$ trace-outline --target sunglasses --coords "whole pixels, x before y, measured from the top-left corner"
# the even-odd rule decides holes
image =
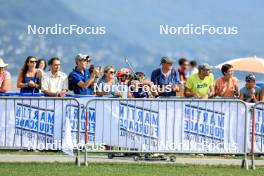
[[[29,63],[36,63],[36,61],[30,60]]]
[[[123,75],[122,74],[121,78],[128,78],[130,76],[127,74]]]
[[[80,62],[90,62],[90,60],[86,59],[79,59]]]
[[[117,72],[113,71],[109,71],[110,74],[115,74]]]

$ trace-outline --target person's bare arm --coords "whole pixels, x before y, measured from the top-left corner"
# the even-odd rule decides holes
[[[63,90],[55,93],[53,92],[51,92],[47,90],[43,90],[42,92],[48,96],[53,97],[64,97],[68,91],[69,90],[64,89]]]
[[[260,95],[261,94],[257,93],[254,100],[256,102],[260,101]]]
[[[57,93],[55,93],[45,90],[41,91],[46,95],[52,97],[56,97],[57,95]]]
[[[180,81],[185,82],[183,75],[180,75]]]
[[[77,84],[78,86],[85,89],[92,85],[93,84],[95,79],[95,75],[93,74],[92,74],[89,80],[85,81],[87,82],[79,81]]]
[[[209,97],[211,97],[215,95],[215,90],[214,85],[213,85],[209,87],[210,90]]]
[[[17,79],[17,88],[22,88],[27,87],[27,84],[23,83],[23,77],[22,72],[20,72]]]
[[[107,94],[107,92],[103,91],[96,90],[95,93],[97,96],[103,96]]]
[[[0,88],[0,92],[5,93],[10,89],[10,81],[11,83],[10,79],[5,79],[7,80],[4,80],[1,87]]]
[[[80,87],[85,89],[92,85],[93,85],[94,82],[99,73],[99,70],[95,69],[92,73],[90,79],[85,82],[81,81],[80,81],[76,84]]]
[[[185,87],[184,91],[184,95],[187,97],[191,97],[194,96],[194,95],[190,89],[186,87]]]
[[[129,98],[134,98],[130,91],[126,92],[128,93],[127,96]]]

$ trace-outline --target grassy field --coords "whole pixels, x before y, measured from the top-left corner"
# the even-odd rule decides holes
[[[264,167],[260,168],[260,167],[255,170],[243,170],[236,166],[215,166],[193,165],[186,165],[164,164],[127,164],[119,163],[121,164],[92,163],[87,167],[77,167],[71,163],[0,163],[0,175],[3,176],[53,176],[77,176],[81,175],[98,176],[119,176],[143,176],[147,175],[156,176],[156,175],[169,176],[175,175],[180,176],[200,176],[212,176],[210,175],[219,176],[229,176],[233,175],[244,176],[264,176]]]

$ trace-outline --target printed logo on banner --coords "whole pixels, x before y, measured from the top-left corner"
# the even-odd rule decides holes
[[[120,125],[120,136],[127,136],[129,140],[134,140],[132,141],[139,140],[142,136],[144,139],[144,143],[145,145],[149,145],[156,146],[158,141],[159,133],[159,119],[158,112],[146,109],[143,110],[141,107],[136,107],[128,104],[122,103],[120,103],[119,111]],[[150,144],[148,143],[151,142]]]
[[[95,131],[96,117],[95,110],[94,108],[90,108],[86,115],[86,111],[83,109],[81,111],[81,118],[80,127],[81,139],[85,139],[86,127],[87,125],[88,129],[88,138],[89,142],[93,142],[95,137]],[[78,107],[74,105],[67,105],[66,108],[66,118],[68,118],[70,119],[71,129],[73,139],[77,139],[78,125]],[[88,124],[86,124],[86,116],[88,116]]]
[[[185,105],[184,114],[184,139],[193,142],[200,143],[204,143],[206,142],[211,144],[212,143],[224,143],[225,126],[225,113],[214,111],[210,109],[206,109],[201,107],[188,105]]]
[[[18,103],[17,102],[15,111],[16,113],[16,124],[15,122],[16,130],[16,135],[27,137],[29,140],[38,136],[40,140],[41,141],[45,141],[46,138],[47,143],[51,143],[53,142],[54,132],[54,110],[39,108],[40,107],[31,106],[27,104]]]
[[[261,147],[261,144],[264,144],[264,109],[257,107],[255,110],[255,142],[260,144]],[[253,114],[249,113],[250,121],[250,125],[251,123],[249,131],[250,133],[249,138],[250,136],[250,140],[251,142],[252,132],[252,115]]]

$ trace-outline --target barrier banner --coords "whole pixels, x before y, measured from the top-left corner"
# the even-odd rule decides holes
[[[80,122],[78,122],[78,115],[79,109],[75,101],[67,100],[10,100],[0,99],[0,146],[11,147],[24,147],[34,149],[50,149],[65,150],[66,153],[72,154],[72,148],[77,146],[78,136],[78,123],[80,123],[80,144],[83,146],[88,138],[88,144],[92,144],[95,146],[111,146],[122,147],[144,151],[173,151],[190,152],[243,153],[244,149],[244,140],[245,130],[246,130],[250,137],[249,129],[245,128],[245,114],[246,110],[243,103],[237,102],[209,102],[187,101],[138,101],[114,100],[104,101],[96,100],[89,104],[87,112],[84,107],[80,110]],[[256,112],[257,116],[256,132],[262,132],[262,123],[263,112]],[[78,101],[85,105],[92,98],[79,98]],[[262,137],[256,141],[262,143]],[[248,138],[248,144],[250,144],[250,138]]]
[[[254,152],[257,153],[263,153],[264,151],[264,109],[264,105],[258,105],[255,109],[255,127],[254,144]],[[252,136],[252,117],[251,113],[249,117],[250,121],[250,130],[249,128],[250,133],[249,137],[251,142]]]
[[[132,101],[98,101],[88,106],[90,107],[96,107],[95,114],[92,119],[96,118],[96,126],[93,126],[91,135],[96,134],[91,142],[97,145],[103,144],[111,146],[126,147],[138,150],[172,151],[195,152],[210,152],[243,153],[244,149],[244,140],[245,128],[245,108],[243,104],[238,102],[228,102],[224,103],[218,102],[183,102],[165,101],[161,102],[153,101],[154,102]]]
[[[76,107],[77,103],[75,101],[67,100],[47,100],[43,99],[37,100],[28,100],[24,99],[14,100],[10,99],[6,100],[0,99],[0,146],[9,147],[21,147],[30,149],[49,150],[62,150],[67,143],[63,143],[65,136],[65,124],[67,117],[72,119],[75,117],[68,115],[72,108],[70,107]]]

